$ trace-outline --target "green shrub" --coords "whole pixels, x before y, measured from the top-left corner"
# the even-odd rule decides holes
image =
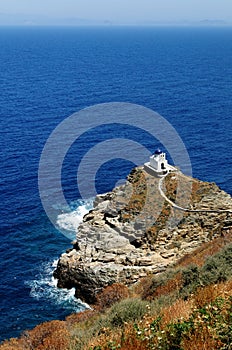
[[[180,270],[178,269],[172,269],[170,268],[164,272],[160,275],[156,275],[153,277],[142,281],[142,287],[141,298],[143,299],[150,300],[156,298],[154,297],[159,297],[166,294],[173,294],[177,289],[177,285],[180,272]],[[174,282],[170,286],[170,281]]]
[[[225,299],[220,297],[200,308],[194,309],[190,317],[185,320],[181,318],[173,322],[165,323],[162,316],[159,316],[150,323],[146,322],[138,323],[134,323],[135,335],[144,346],[142,349],[158,350],[172,350],[197,349],[232,350],[232,298],[231,296]]]
[[[108,315],[108,319],[111,327],[119,327],[123,326],[125,322],[135,321],[142,318],[144,316],[147,311],[147,302],[143,301],[139,299],[126,299],[114,305],[110,310]]]
[[[201,286],[201,275],[199,267],[196,265],[190,265],[190,266],[182,270],[182,286],[180,290],[180,294],[184,299],[188,297],[191,294],[200,286]]]
[[[209,284],[223,282],[227,280],[231,277],[232,277],[232,245],[227,245],[229,246],[225,247],[222,251],[207,259],[206,263],[205,264],[202,269],[202,279],[204,284]]]
[[[182,270],[182,287],[180,291],[182,297],[187,298],[190,294],[194,293],[197,288],[201,286],[205,286],[216,283],[224,282],[232,277],[232,245],[230,244],[223,249],[218,253],[211,257],[207,259],[203,267],[199,267],[196,265],[192,265]]]

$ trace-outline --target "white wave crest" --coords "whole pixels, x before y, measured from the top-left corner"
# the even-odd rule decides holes
[[[67,309],[71,312],[79,312],[90,307],[79,299],[75,298],[75,287],[70,290],[57,288],[57,280],[53,277],[53,273],[54,269],[57,265],[58,260],[56,260],[45,264],[41,268],[41,272],[36,276],[34,280],[26,281],[25,284],[30,287],[30,296],[38,300],[47,300],[49,303],[60,306],[63,308]]]
[[[93,205],[93,199],[89,199],[87,200],[81,200],[76,203],[77,206],[73,211],[60,214],[57,218],[57,222],[56,222],[59,228],[66,231],[70,234],[74,235],[73,239],[74,238],[78,230],[78,228],[85,214],[86,214],[92,209]],[[74,204],[73,205],[75,208]]]
[[[56,305],[60,306],[73,312],[78,312],[90,307],[84,303],[80,300],[75,298],[75,290],[74,288],[70,290],[57,288],[57,280],[53,276],[53,272],[57,265],[58,259],[50,262],[43,264],[40,269],[40,273],[32,280],[24,282],[26,285],[30,287],[30,296],[38,300],[46,300]],[[93,207],[93,198],[88,200],[80,200],[71,204],[72,211],[66,212],[67,208],[63,208],[64,212],[57,217],[57,224],[60,229],[66,231],[68,236],[72,239],[75,238],[78,228],[78,227],[82,220],[84,215]]]

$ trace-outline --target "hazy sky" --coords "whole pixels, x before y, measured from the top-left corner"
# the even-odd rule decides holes
[[[58,18],[75,17],[89,19],[117,21],[160,21],[187,20],[194,21],[207,19],[212,20],[216,19],[232,21],[232,0],[0,0],[0,14],[44,15]]]

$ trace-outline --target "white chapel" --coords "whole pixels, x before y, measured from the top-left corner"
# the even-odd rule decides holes
[[[150,161],[144,164],[144,166],[145,170],[146,170],[153,173],[155,175],[161,177],[172,171],[176,170],[176,168],[170,165],[167,160],[166,158],[166,154],[159,149],[158,148],[152,156],[150,156]]]

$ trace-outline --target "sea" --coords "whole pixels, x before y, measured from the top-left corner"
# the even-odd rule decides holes
[[[97,146],[103,142],[105,155],[95,171],[95,193],[104,193],[125,180],[126,176],[136,164],[136,160],[116,152],[114,147],[107,147],[106,140],[116,140],[116,146],[120,150],[122,139],[132,140],[135,145],[142,145],[152,153],[157,147],[166,148],[160,141],[147,132],[126,122],[126,112],[124,116],[125,123],[118,124],[113,113],[111,126],[97,124],[90,130],[81,134],[81,142],[70,140],[70,144],[60,163],[60,184],[65,204],[54,196],[52,221],[44,208],[38,183],[38,172],[44,147],[53,131],[73,114],[100,104],[113,105],[120,103],[139,105],[159,113],[174,129],[181,139],[188,153],[191,163],[193,176],[205,181],[216,182],[219,187],[231,194],[232,162],[232,27],[135,27],[131,26],[73,27],[0,27],[0,154],[1,160],[0,195],[0,340],[18,336],[26,329],[30,329],[43,322],[55,319],[63,320],[67,315],[84,310],[87,306],[74,297],[74,290],[58,289],[52,275],[60,255],[71,247],[83,216],[93,206],[93,196],[85,197],[80,193],[77,176],[80,165],[86,153],[97,152]],[[57,174],[56,161],[61,153],[62,146],[57,138],[54,162],[54,179]],[[48,187],[48,194],[56,191],[51,182]],[[86,172],[85,181],[88,187],[89,178]],[[112,118],[109,108],[107,118]],[[53,173],[52,164],[49,175]],[[134,123],[138,123],[134,114]]]

